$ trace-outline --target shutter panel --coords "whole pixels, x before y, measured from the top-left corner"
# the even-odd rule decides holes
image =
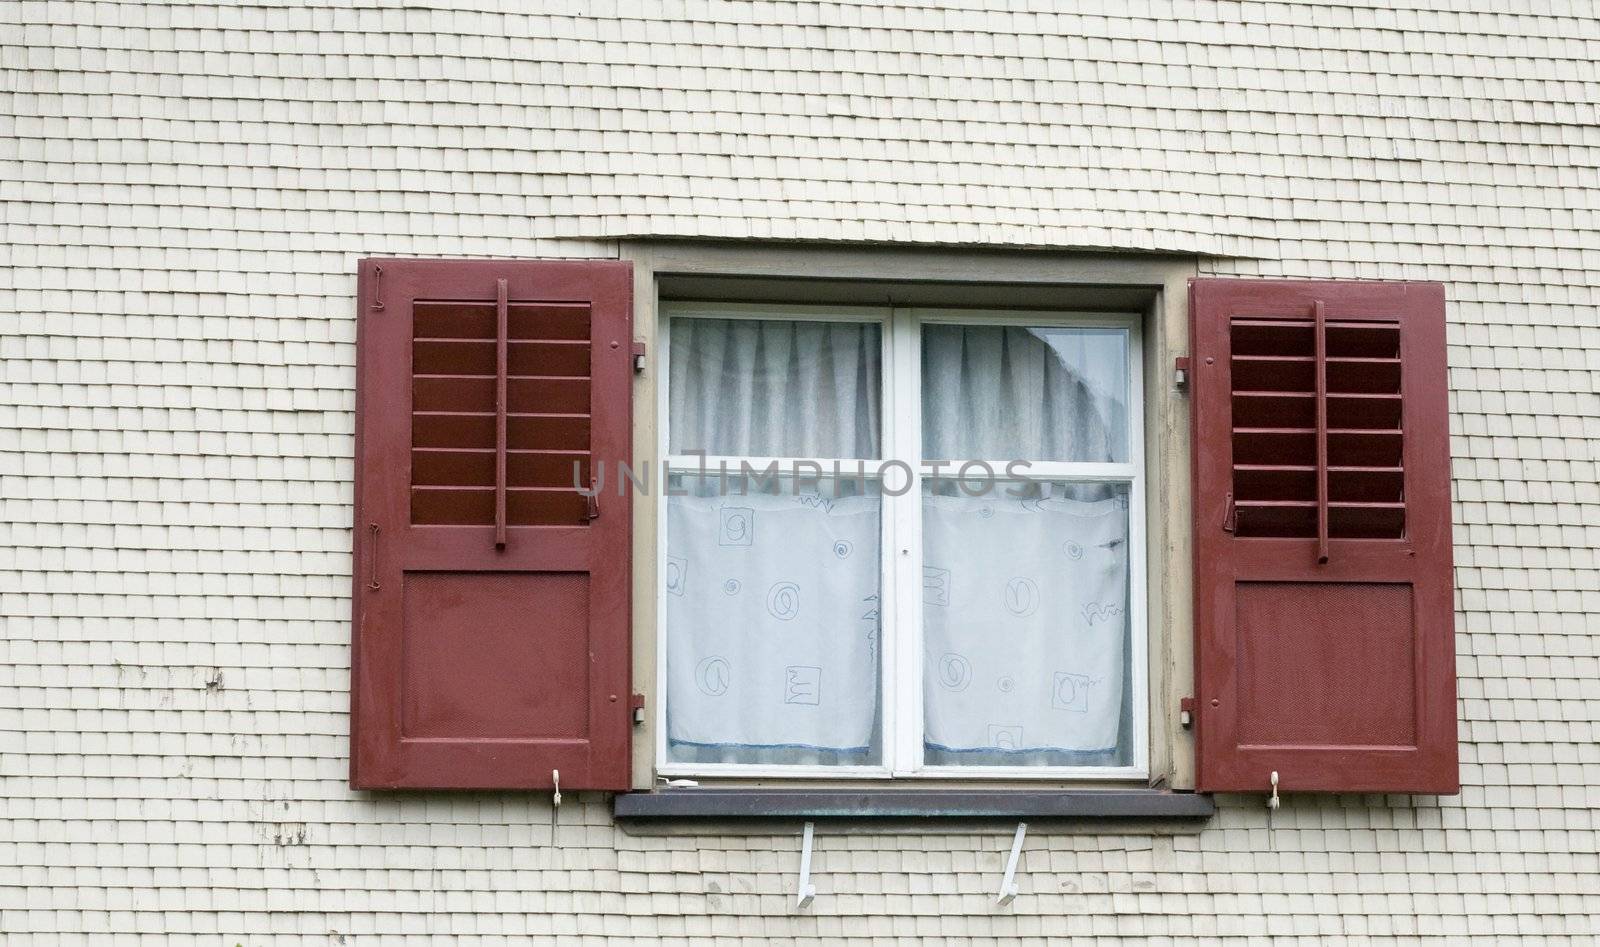
[[[1453,793],[1458,790],[1444,295],[1441,284],[1199,279],[1191,282],[1198,788],[1208,791],[1268,791],[1275,771],[1283,791],[1367,791]]]
[[[351,781],[355,788],[550,788],[557,770],[563,789],[627,789],[630,769],[630,505],[613,491],[592,504],[574,488],[574,463],[586,481],[595,462],[626,459],[631,445],[631,266],[619,261],[460,261],[378,259],[360,263]]]

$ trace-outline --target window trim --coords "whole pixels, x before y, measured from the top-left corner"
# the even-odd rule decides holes
[[[657,459],[654,403],[658,386],[657,308],[664,300],[685,299],[833,302],[841,304],[951,302],[980,306],[1001,303],[1036,308],[1108,308],[1142,313],[1144,319],[1146,444],[1150,657],[1149,787],[1191,791],[1196,785],[1195,732],[1181,722],[1180,701],[1193,695],[1194,670],[1189,399],[1184,385],[1173,376],[1174,359],[1189,355],[1188,283],[1199,275],[1199,258],[1192,254],[1101,250],[806,243],[748,240],[671,240],[625,237],[613,242],[583,244],[584,252],[612,254],[633,264],[634,340],[646,352],[635,378],[634,457]],[[633,739],[633,789],[658,790],[666,780],[656,774],[654,709],[661,696],[656,679],[655,585],[660,574],[651,497],[639,499],[633,545],[633,675],[636,697],[646,709]],[[747,784],[776,787],[806,784],[778,779],[736,781],[718,778],[702,781],[707,786]],[[987,791],[1048,785],[997,781],[970,788]],[[1055,784],[1063,789],[1128,787],[1127,782]],[[888,784],[840,781],[867,791]],[[923,785],[928,791],[951,783],[931,780]]]
[[[1161,820],[1166,834],[1174,823],[1198,826],[1215,813],[1215,801],[1207,794],[1145,788],[1091,789],[1076,785],[1063,789],[1036,785],[1026,789],[1003,789],[969,783],[961,787],[937,789],[899,785],[873,784],[840,789],[809,786],[767,789],[713,787],[616,794],[612,812],[618,820],[644,823],[712,820],[719,835],[749,824],[757,832],[773,820],[798,819],[827,820],[836,823],[914,820],[916,831],[927,832],[929,817],[961,819],[964,827],[976,822],[1019,819],[1044,820],[1045,826],[1065,820],[1102,820],[1125,832],[1134,820]]]
[[[1032,461],[1027,474],[1038,479],[1128,482],[1129,580],[1128,653],[1131,711],[1132,762],[1124,766],[959,766],[926,764],[924,752],[921,582],[921,471],[918,463],[903,495],[882,495],[880,570],[883,638],[880,665],[882,763],[875,765],[684,763],[669,760],[666,715],[666,582],[653,581],[656,689],[652,770],[663,778],[777,778],[801,780],[942,781],[964,784],[998,781],[1117,782],[1148,780],[1152,770],[1150,703],[1153,675],[1148,609],[1150,595],[1146,520],[1145,395],[1143,314],[1075,309],[1044,310],[996,307],[870,306],[717,302],[663,302],[656,307],[655,455],[675,470],[716,463],[725,458],[670,454],[670,321],[681,318],[745,318],[793,321],[872,322],[881,325],[880,455],[864,462],[921,457],[921,344],[923,324],[1113,328],[1127,330],[1127,460],[1119,463]],[[667,502],[654,503],[656,563],[666,562]],[[727,457],[763,466],[770,460],[833,463],[835,459]],[[1002,472],[1006,458],[993,468]]]

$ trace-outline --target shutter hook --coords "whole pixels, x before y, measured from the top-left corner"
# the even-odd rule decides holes
[[[558,808],[561,804],[562,798],[559,781],[559,770],[552,770],[552,777],[554,786],[553,803],[553,807]]]
[[[816,888],[810,881],[814,828],[814,822],[804,823],[800,866],[797,893],[796,910],[803,910],[811,905],[816,893]]]
[[[1278,793],[1279,779],[1279,773],[1273,770],[1270,777],[1271,789],[1271,794],[1267,802],[1267,807],[1271,810],[1277,810],[1280,806],[1281,800]]]
[[[373,294],[374,300],[371,306],[372,310],[384,310],[385,306],[382,300],[381,287],[381,279],[383,271],[382,267],[374,265],[374,283]]]
[[[1015,832],[1013,842],[1000,887],[995,899],[996,906],[1008,905],[1019,893],[1019,886],[1014,879],[1027,828],[1027,822],[1019,822]]]

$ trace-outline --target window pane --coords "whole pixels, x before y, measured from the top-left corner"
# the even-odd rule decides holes
[[[923,328],[923,456],[932,459],[1040,460],[1084,462],[1122,462],[1128,459],[1128,330],[1117,328],[1039,328],[926,324]]]
[[[670,323],[670,450],[674,455],[703,450],[711,455],[852,458],[876,458],[879,454],[881,331],[877,324],[802,321],[677,318]]]
[[[881,760],[879,678],[880,496],[875,483],[846,480],[796,490],[795,481],[681,473],[671,477],[672,491],[692,494],[669,497],[666,573],[668,744],[672,761],[808,764],[870,764]]]
[[[1132,750],[1128,631],[1129,588],[1128,485],[999,482],[988,496],[968,497],[947,479],[936,485],[925,481],[923,609],[925,633],[924,684],[926,761],[933,765],[1088,766],[1129,764]]]

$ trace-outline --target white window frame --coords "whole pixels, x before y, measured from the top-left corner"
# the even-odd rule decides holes
[[[677,318],[762,319],[793,321],[875,322],[881,326],[880,458],[839,458],[842,469],[853,473],[859,460],[873,470],[882,460],[899,459],[913,466],[911,484],[898,497],[882,492],[880,680],[883,760],[879,765],[716,763],[675,762],[669,758],[666,713],[667,606],[664,575],[655,583],[656,631],[655,772],[662,777],[700,777],[879,780],[883,779],[1113,781],[1148,780],[1150,769],[1148,582],[1146,539],[1143,345],[1140,316],[1126,313],[918,307],[661,302],[656,330],[660,382],[656,385],[657,454],[675,471],[716,470],[724,460],[736,471],[742,461],[762,470],[773,460],[785,471],[798,462],[823,463],[825,473],[836,458],[670,455],[670,320]],[[1064,766],[930,765],[923,762],[922,626],[921,325],[933,323],[1001,326],[1119,328],[1128,331],[1128,461],[1121,463],[1031,461],[1026,474],[1035,479],[1129,483],[1129,651],[1133,749],[1127,766]],[[666,562],[667,506],[664,475],[661,501],[655,504],[657,562]],[[962,461],[986,460],[1000,476],[1009,458],[958,458]]]

